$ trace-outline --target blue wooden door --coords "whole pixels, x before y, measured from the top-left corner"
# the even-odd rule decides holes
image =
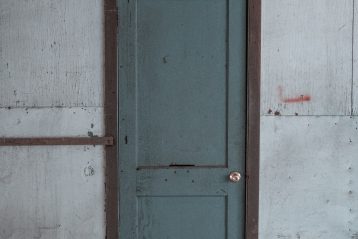
[[[118,0],[119,12],[119,82],[120,102],[119,117],[120,137],[119,142],[120,208],[120,239],[244,239],[245,199],[245,180],[243,176],[239,182],[229,181],[230,172],[245,174],[246,91],[246,0]]]

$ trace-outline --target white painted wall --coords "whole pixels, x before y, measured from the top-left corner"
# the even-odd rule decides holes
[[[263,0],[262,45],[262,109],[260,221],[260,239],[291,239],[332,238],[347,239],[358,238],[358,200],[357,196],[358,166],[357,156],[358,152],[358,106],[358,53],[358,19],[358,4],[353,5],[354,0]],[[103,136],[103,0],[31,0],[0,0],[0,136],[85,136],[90,132]],[[78,146],[52,147],[8,147],[0,149],[0,238],[13,239],[38,238],[104,238],[104,167],[103,148]]]
[[[63,136],[87,136],[89,132],[100,136],[104,134],[103,112],[103,0],[0,0],[0,137]],[[34,147],[0,147],[0,239],[59,239],[82,238],[95,239],[104,238],[105,231],[104,192],[104,151],[102,147],[84,146],[38,146]]]
[[[261,131],[260,233],[260,239],[280,238],[285,239],[325,238],[358,239],[358,158],[358,119],[357,115],[358,83],[357,47],[358,31],[357,27],[358,1],[351,0],[263,0],[262,27],[262,74]]]

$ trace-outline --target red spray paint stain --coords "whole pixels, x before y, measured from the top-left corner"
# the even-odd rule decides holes
[[[310,101],[311,99],[312,98],[308,95],[301,95],[301,96],[293,98],[284,98],[282,101],[285,103],[299,103],[307,101]]]
[[[311,96],[309,95],[302,95],[290,98],[283,97],[283,91],[282,86],[279,86],[278,88],[280,100],[284,103],[300,103],[307,102],[311,100]]]

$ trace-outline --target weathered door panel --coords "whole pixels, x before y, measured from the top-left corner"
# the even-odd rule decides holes
[[[120,144],[120,235],[122,239],[132,238],[149,239],[195,239],[200,238],[215,239],[226,238],[231,239],[244,238],[245,186],[244,178],[238,183],[229,182],[228,177],[231,171],[239,171],[243,176],[245,172],[246,66],[246,0],[119,0],[120,25],[119,30]]]
[[[139,0],[137,4],[137,34],[138,114],[138,145],[141,150],[138,151],[138,160],[140,165],[167,165],[175,163],[184,164],[209,165],[226,165],[226,159],[226,112],[226,27],[227,5],[225,0],[197,0],[193,1],[153,0]]]

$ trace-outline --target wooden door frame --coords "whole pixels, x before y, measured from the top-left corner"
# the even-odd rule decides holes
[[[261,52],[261,0],[247,0],[248,11],[247,38],[247,129],[246,152],[246,200],[245,239],[258,239],[259,193],[259,157],[260,135],[260,74]],[[106,146],[105,151],[106,162],[105,179],[106,237],[106,239],[119,239],[119,234],[118,230],[119,226],[118,199],[119,199],[118,178],[118,118],[117,114],[118,110],[117,54],[118,17],[117,0],[104,0],[104,83],[105,87],[104,94],[104,109],[105,135],[113,136],[115,140],[114,146]]]
[[[246,210],[245,231],[246,239],[258,239],[259,200],[259,186],[260,140],[260,90],[261,56],[261,0],[248,0],[248,4],[247,51],[247,129],[246,152]]]
[[[118,231],[119,224],[118,213],[118,191],[118,139],[118,118],[117,114],[118,108],[118,95],[117,72],[117,27],[118,17],[117,4],[116,0],[104,0],[103,4],[104,14],[104,47],[103,45],[104,53],[104,111],[105,135],[110,135],[114,137],[114,146],[108,147],[105,148],[105,219],[106,226],[105,233],[105,239],[118,239],[119,234]]]

